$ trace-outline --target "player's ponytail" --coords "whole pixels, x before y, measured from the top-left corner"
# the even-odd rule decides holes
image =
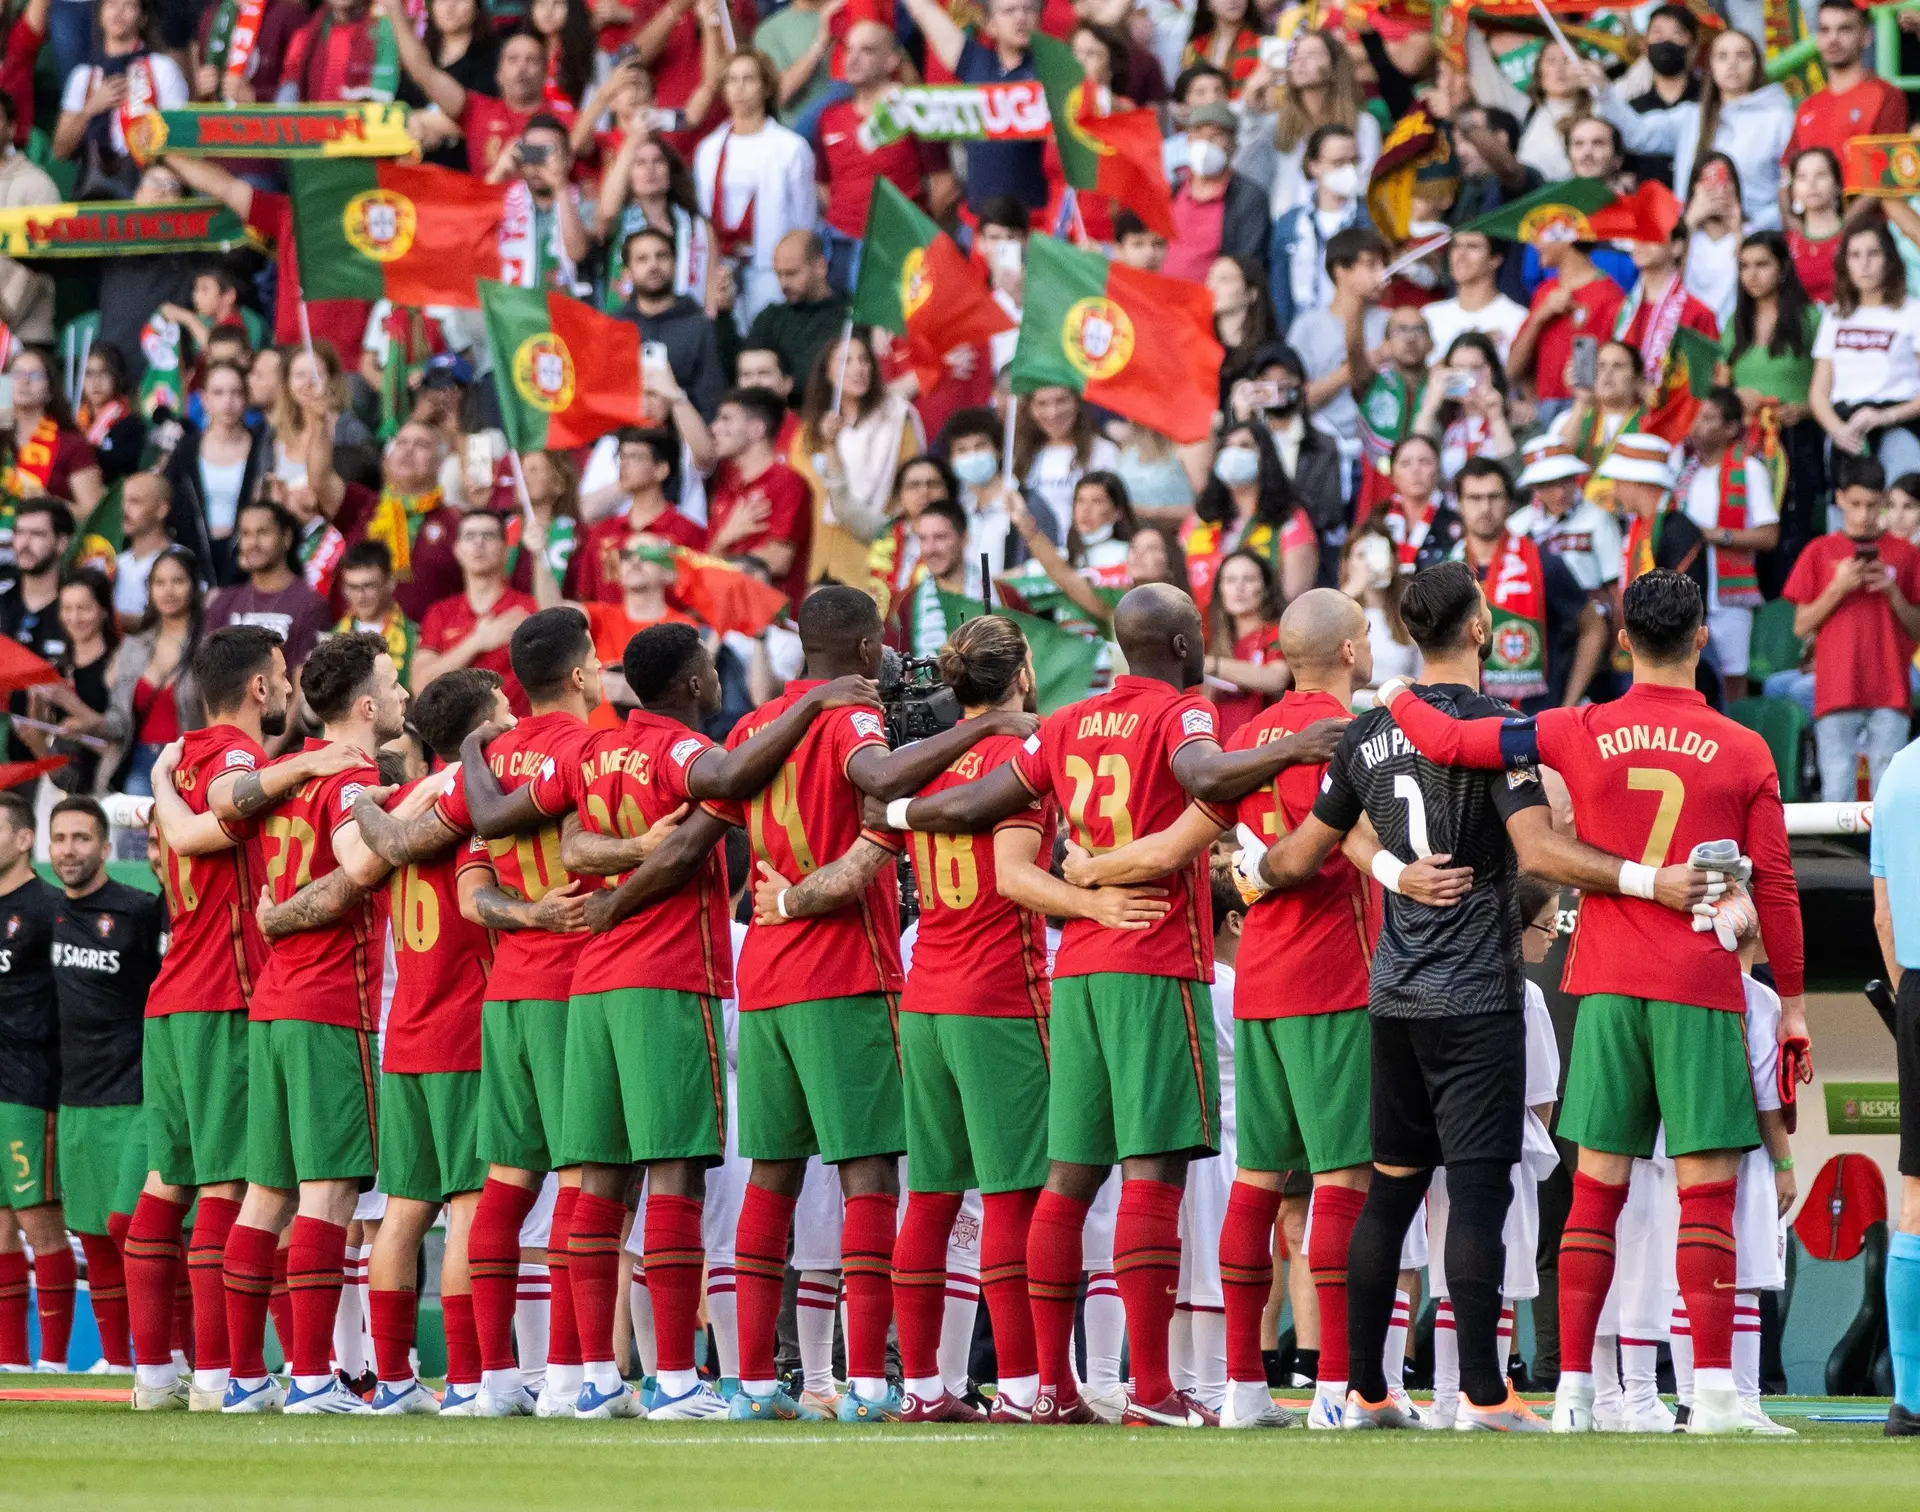
[[[984,615],[966,621],[956,628],[936,655],[940,674],[964,708],[992,707],[1003,701],[1028,659],[1028,648],[1022,631],[1009,619],[996,615]]]

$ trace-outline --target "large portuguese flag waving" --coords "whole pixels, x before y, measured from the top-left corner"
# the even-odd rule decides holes
[[[1170,240],[1176,236],[1169,189],[1162,164],[1162,136],[1157,113],[1149,107],[1096,115],[1086,93],[1084,73],[1068,45],[1036,30],[1031,39],[1035,68],[1047,98],[1056,144],[1068,184],[1075,188],[1111,198],[1134,212],[1151,231]]]
[[[957,245],[887,179],[879,177],[870,202],[860,267],[849,315],[855,322],[879,326],[906,339],[923,395],[940,380],[944,355],[958,347],[979,343],[1014,326]]]
[[[1212,299],[1204,285],[1133,269],[1036,233],[1028,243],[1022,324],[1009,375],[1016,393],[1057,385],[1072,388],[1093,403],[1183,443],[1206,438],[1218,407],[1217,381],[1224,354],[1214,334]]]
[[[494,359],[493,376],[508,442],[518,452],[585,446],[618,427],[641,423],[640,332],[635,324],[600,313],[576,299],[554,292],[518,289],[489,279],[478,282],[480,302]]]
[[[1547,185],[1455,230],[1456,234],[1467,232],[1484,234],[1489,237],[1535,245],[1545,242],[1598,241],[1590,217],[1614,203],[1617,197],[1604,179],[1575,178]]]
[[[388,299],[400,306],[477,306],[476,278],[498,278],[502,266],[498,241],[506,189],[448,169],[367,159],[296,159],[290,161],[294,224],[304,298]]]

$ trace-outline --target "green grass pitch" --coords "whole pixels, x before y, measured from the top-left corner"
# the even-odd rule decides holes
[[[797,1512],[1016,1512],[1029,1508],[1091,1508],[1106,1512],[1320,1512],[1490,1512],[1531,1508],[1547,1512],[1831,1512],[1920,1506],[1920,1441],[1885,1441],[1877,1424],[1822,1424],[1780,1414],[1801,1431],[1796,1439],[1505,1438],[1454,1434],[1342,1434],[797,1426],[389,1419],[226,1418],[180,1414],[140,1417],[107,1403],[0,1403],[0,1507],[272,1512],[271,1508],[565,1508],[628,1507]],[[1872,1411],[1871,1403],[1833,1404],[1821,1410]]]

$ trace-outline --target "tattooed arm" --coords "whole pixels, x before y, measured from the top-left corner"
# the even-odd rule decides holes
[[[369,850],[390,866],[399,866],[426,859],[444,850],[462,837],[430,806],[412,814],[388,813],[383,806],[384,799],[392,792],[390,788],[364,790],[355,800],[353,814],[360,836]]]
[[[756,864],[762,878],[755,886],[755,923],[773,926],[796,919],[832,913],[854,902],[884,866],[896,860],[896,854],[863,835],[846,854],[795,883],[790,883],[763,861]]]
[[[336,742],[254,771],[221,772],[208,786],[209,812],[227,825],[235,825],[253,818],[284,800],[308,780],[335,774],[367,763],[368,755],[346,742]]]
[[[578,875],[613,876],[626,872],[642,864],[678,826],[688,813],[688,806],[684,804],[656,821],[641,836],[629,837],[608,836],[587,830],[577,811],[568,813],[563,820],[560,852],[562,864],[568,872]]]
[[[497,885],[480,886],[472,897],[475,920],[492,930],[540,930],[556,933],[577,932],[585,928],[586,897],[579,895],[580,882],[572,881],[564,887],[550,891],[537,901],[529,901]]]
[[[354,880],[345,868],[340,868],[302,888],[283,904],[273,904],[270,888],[263,887],[256,907],[256,918],[263,936],[271,941],[293,933],[319,928],[337,922],[364,899],[369,889]]]

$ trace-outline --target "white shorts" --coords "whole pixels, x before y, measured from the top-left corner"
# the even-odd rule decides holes
[[[1502,1232],[1506,1258],[1501,1296],[1509,1301],[1535,1298],[1539,1293],[1537,1262],[1539,1223],[1537,1184],[1528,1174],[1524,1161],[1512,1166],[1513,1195]],[[1438,1299],[1450,1296],[1444,1260],[1450,1207],[1445,1167],[1435,1169],[1427,1195],[1427,1229],[1430,1256],[1428,1269],[1431,1294]]]
[[[794,1217],[794,1246],[792,1264],[796,1271],[838,1271],[842,1264],[841,1238],[844,1213],[844,1202],[837,1168],[824,1166],[817,1156],[809,1157]]]
[[[1678,1291],[1676,1264],[1678,1217],[1677,1183],[1671,1162],[1660,1158],[1633,1161],[1628,1197],[1616,1230],[1616,1264],[1613,1284],[1603,1305],[1598,1332],[1602,1335],[1651,1341],[1668,1337],[1673,1301]]]
[[[1224,1306],[1219,1259],[1219,1241],[1235,1170],[1230,1158],[1223,1154],[1189,1163],[1179,1217],[1179,1232],[1182,1243],[1177,1305],[1218,1310]]]
[[[377,1185],[372,1189],[358,1194],[354,1211],[352,1217],[354,1221],[378,1221],[384,1218],[387,1205],[387,1196]]]
[[[1723,676],[1745,676],[1747,672],[1755,611],[1749,608],[1711,608],[1707,614],[1711,650],[1719,670]]]
[[[1736,1258],[1736,1286],[1739,1291],[1784,1291],[1787,1223],[1779,1216],[1771,1158],[1764,1146],[1745,1152],[1738,1169],[1734,1223]]]
[[[1110,1172],[1091,1205],[1083,1229],[1082,1246],[1084,1271],[1090,1273],[1111,1273],[1114,1268],[1114,1233],[1121,1183],[1120,1173],[1117,1167]]]
[[[544,1177],[534,1204],[523,1224],[520,1233],[520,1248],[545,1250],[549,1242],[552,1217],[558,1189],[558,1176],[550,1172]]]

